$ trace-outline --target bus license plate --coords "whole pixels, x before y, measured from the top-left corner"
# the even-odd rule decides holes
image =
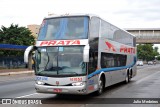
[[[53,92],[58,92],[56,93],[62,92],[62,89],[53,89]]]

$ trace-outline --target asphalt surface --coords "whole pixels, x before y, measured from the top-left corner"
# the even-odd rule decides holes
[[[137,76],[133,78],[131,82],[128,84],[120,83],[113,86],[107,87],[102,95],[98,96],[97,97],[94,93],[89,95],[84,96],[68,95],[64,95],[46,94],[36,93],[34,87],[34,74],[26,74],[16,75],[4,76],[0,76],[0,98],[43,98],[43,100],[49,104],[53,103],[57,103],[56,104],[48,105],[45,104],[45,107],[53,106],[58,107],[56,106],[67,107],[107,107],[156,107],[160,107],[160,104],[105,104],[105,102],[103,102],[109,98],[115,98],[112,100],[117,100],[116,98],[141,98],[160,98],[160,65],[145,65],[143,66],[138,66],[137,69]],[[39,107],[44,106],[44,105],[24,105],[29,107],[31,106],[35,106]],[[96,102],[96,98],[103,100],[104,100],[102,103]],[[23,105],[11,105],[17,107]],[[0,107],[1,107],[6,106],[4,105],[0,105]],[[87,105],[86,102],[90,102]],[[126,99],[124,100],[127,101]]]
[[[33,70],[23,69],[1,69],[0,72],[0,76],[5,76],[12,75],[25,74],[33,74],[35,72]]]

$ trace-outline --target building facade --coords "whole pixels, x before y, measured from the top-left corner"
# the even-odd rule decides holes
[[[38,37],[39,29],[40,29],[40,25],[32,24],[31,25],[27,25],[27,27],[30,31],[31,30],[33,36],[36,38]]]

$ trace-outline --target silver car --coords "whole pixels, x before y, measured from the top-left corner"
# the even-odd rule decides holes
[[[148,65],[153,65],[153,61],[148,61]]]
[[[137,61],[137,66],[143,66],[143,61]]]

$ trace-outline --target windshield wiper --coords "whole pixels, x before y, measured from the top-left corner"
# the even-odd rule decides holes
[[[75,72],[70,72],[73,73],[77,75],[79,75],[79,74]]]
[[[66,74],[70,75],[72,74],[81,75],[75,72],[62,72],[59,74]]]
[[[44,70],[46,71],[53,71],[62,70],[62,68],[60,67],[52,67],[54,66],[51,67],[47,69]]]
[[[74,75],[81,75],[76,72],[63,72],[63,69],[66,69],[66,68],[71,68],[67,66],[62,66],[62,67],[52,66],[52,67],[46,69],[44,69],[38,72],[37,74],[40,74],[41,72],[43,72],[43,71],[45,72],[45,71],[51,71],[52,72],[52,71],[60,71],[60,72],[58,72],[58,75],[62,74],[73,75],[74,74]],[[44,68],[44,67],[41,67],[41,68]],[[61,72],[60,70],[62,70]]]
[[[48,51],[46,51],[48,59],[47,63],[45,67],[45,69],[46,69],[50,60],[48,53]]]
[[[55,71],[62,70],[66,68],[70,68],[66,66],[59,67],[55,66],[53,66],[47,69],[44,70],[49,71]]]

